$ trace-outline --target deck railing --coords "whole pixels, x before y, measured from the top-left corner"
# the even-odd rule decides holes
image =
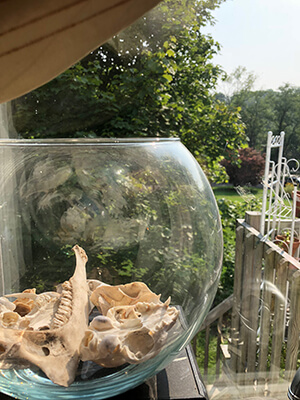
[[[226,365],[226,367],[236,379],[238,384],[248,384],[256,380],[266,379],[275,384],[281,376],[287,380],[291,380],[297,368],[299,345],[300,323],[300,263],[272,242],[264,239],[255,227],[259,225],[258,216],[248,212],[245,220],[237,220],[234,289],[234,293],[209,313],[201,327],[199,332],[206,332],[204,359],[201,363],[204,367],[204,376],[207,372],[209,356],[210,329],[215,326],[213,330],[218,337],[215,363],[216,369],[216,376],[219,376],[221,365]],[[224,315],[229,313],[225,325],[223,321]],[[194,341],[194,347],[197,337]]]

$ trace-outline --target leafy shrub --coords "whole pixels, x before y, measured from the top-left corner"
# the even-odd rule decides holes
[[[236,220],[240,218],[244,218],[246,211],[257,211],[261,209],[261,202],[255,198],[248,202],[233,201],[222,198],[217,200],[217,202],[222,222],[224,247],[222,271],[217,294],[214,301],[214,305],[218,304],[233,293],[234,274],[235,262],[235,256]]]
[[[265,163],[265,159],[263,155],[258,151],[252,148],[248,147],[249,148],[240,149],[239,152],[238,160],[230,159],[226,159],[221,162],[222,165],[225,166],[227,174],[228,174],[230,183],[237,185],[246,185],[248,184],[255,185],[259,184],[263,175],[264,171]]]
[[[293,183],[289,182],[285,184],[284,188],[285,192],[291,195],[292,194],[294,190],[294,186]]]

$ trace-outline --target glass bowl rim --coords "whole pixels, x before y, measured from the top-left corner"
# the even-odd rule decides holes
[[[161,137],[157,138],[155,137],[151,137],[139,138],[132,137],[128,138],[69,138],[47,139],[26,139],[4,138],[0,138],[0,147],[13,146],[91,146],[118,146],[131,145],[135,146],[144,145],[150,144],[150,145],[180,142],[180,138],[175,137],[165,138]]]

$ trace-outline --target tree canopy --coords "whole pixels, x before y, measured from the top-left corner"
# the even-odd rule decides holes
[[[276,90],[254,90],[246,88],[236,92],[227,100],[228,105],[234,108],[239,107],[241,118],[245,126],[245,131],[249,146],[264,152],[267,140],[267,132],[270,131],[277,135],[283,130],[285,133],[284,155],[288,158],[299,158],[300,150],[300,88],[289,84],[285,84]]]
[[[48,84],[17,100],[14,105],[14,122],[17,130],[23,138],[76,137],[179,137],[198,160],[212,179],[217,180],[220,175],[219,161],[223,158],[226,148],[236,152],[245,143],[244,126],[239,115],[239,109],[228,106],[213,95],[218,79],[222,72],[221,68],[212,63],[213,55],[219,51],[219,45],[209,36],[202,34],[201,27],[212,20],[211,11],[221,4],[222,0],[186,0],[180,3],[173,0],[166,0],[148,15],[92,53]]]

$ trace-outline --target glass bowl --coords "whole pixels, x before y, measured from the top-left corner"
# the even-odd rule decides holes
[[[140,384],[163,369],[190,341],[201,325],[213,301],[219,280],[222,261],[222,232],[218,210],[212,190],[198,163],[178,139],[111,139],[11,140],[2,139],[0,143],[0,285],[1,295],[19,292],[29,288],[36,288],[37,293],[54,290],[56,286],[73,276],[75,258],[71,248],[78,243],[88,255],[87,278],[99,280],[110,285],[118,285],[138,281],[146,283],[153,293],[160,294],[162,303],[171,297],[171,306],[178,308],[179,318],[156,356],[138,364],[126,364],[116,368],[103,368],[90,361],[80,362],[75,381],[68,387],[56,385],[37,367],[2,369],[0,376],[0,391],[20,399],[51,399],[55,398],[76,399],[102,399],[116,395]]]

